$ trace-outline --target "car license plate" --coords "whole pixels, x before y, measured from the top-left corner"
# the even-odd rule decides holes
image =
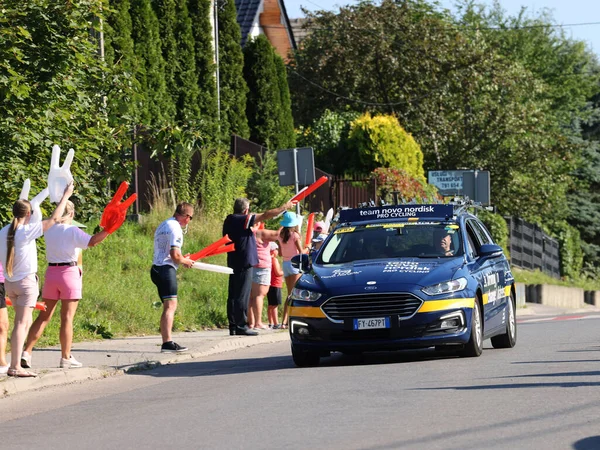
[[[381,318],[374,318],[354,319],[353,326],[354,330],[373,329],[381,329],[390,328],[390,317],[383,317]]]

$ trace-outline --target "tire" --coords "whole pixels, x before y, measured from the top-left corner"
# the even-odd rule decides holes
[[[483,348],[483,324],[480,305],[476,297],[472,313],[470,339],[461,352],[461,356],[470,357],[477,357],[481,355]]]
[[[300,350],[294,347],[292,343],[291,348],[293,360],[297,367],[313,367],[318,366],[320,358],[320,352]]]
[[[511,290],[511,294],[508,302],[507,309],[508,316],[506,326],[506,333],[492,337],[491,340],[492,346],[497,349],[502,348],[512,348],[516,345],[517,337],[516,317],[515,308],[516,301],[515,300],[514,294]]]

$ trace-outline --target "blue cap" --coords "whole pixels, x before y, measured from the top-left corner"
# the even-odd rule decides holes
[[[287,211],[283,213],[283,217],[281,221],[280,222],[280,226],[285,227],[294,227],[299,225],[300,221],[299,217],[294,213],[292,212]]]

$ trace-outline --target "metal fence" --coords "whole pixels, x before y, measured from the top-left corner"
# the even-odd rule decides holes
[[[555,278],[560,278],[560,267],[559,246],[558,241],[550,237],[538,226],[527,222],[521,218],[505,218],[507,222],[509,230],[509,248],[511,264],[517,267],[532,270],[538,269],[543,272]]]

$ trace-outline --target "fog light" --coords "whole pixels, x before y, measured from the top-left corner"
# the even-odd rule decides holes
[[[300,321],[294,320],[291,321],[290,329],[292,334],[297,334],[302,335],[304,336],[309,335],[308,324]]]
[[[460,327],[460,319],[458,318],[453,318],[451,319],[447,319],[441,322],[440,327],[441,329],[456,328]]]

